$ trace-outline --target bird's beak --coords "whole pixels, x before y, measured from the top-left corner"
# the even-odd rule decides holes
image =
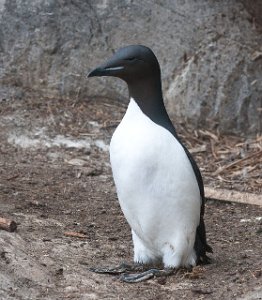
[[[87,77],[90,77],[103,76],[103,71],[105,70],[100,67],[99,67],[97,68],[96,68],[90,72],[88,73]]]
[[[114,55],[110,60],[96,68],[89,73],[87,77],[91,77],[108,76],[118,76],[124,68],[125,67],[120,64],[119,60],[115,60]]]
[[[91,77],[108,76],[115,76],[119,73],[117,72],[120,71],[124,69],[124,67],[123,66],[113,67],[108,67],[104,68],[100,66],[100,67],[97,68],[93,70],[89,73],[87,77]]]

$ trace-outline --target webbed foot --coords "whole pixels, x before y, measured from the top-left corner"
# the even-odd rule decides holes
[[[126,282],[129,283],[135,283],[145,281],[152,278],[157,277],[166,277],[171,275],[175,273],[176,270],[174,269],[162,269],[164,270],[158,269],[149,269],[149,270],[136,274],[130,274],[126,273],[120,276],[120,281]]]
[[[130,283],[135,283],[144,281],[157,277],[166,277],[176,273],[176,271],[178,270],[169,268],[163,269],[152,268],[152,269],[147,270],[146,271],[144,266],[140,264],[136,264],[132,265],[126,263],[122,263],[118,266],[114,267],[104,267],[98,268],[94,267],[88,268],[89,271],[101,274],[120,275],[122,275],[118,278],[123,282]],[[80,263],[85,264],[87,263],[80,262]],[[133,273],[136,272],[138,273]]]

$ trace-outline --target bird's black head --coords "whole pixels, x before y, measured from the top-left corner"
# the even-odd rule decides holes
[[[120,49],[106,62],[89,73],[88,77],[101,76],[110,76],[117,77],[125,81],[128,86],[130,98],[134,99],[144,113],[146,115],[155,123],[164,127],[176,136],[175,130],[169,118],[165,108],[162,95],[161,80],[160,67],[157,59],[152,50],[145,46],[139,45],[131,45]]]
[[[117,77],[127,82],[127,84],[131,84],[135,81],[142,80],[146,78],[153,77],[160,78],[160,69],[159,64],[156,57],[152,51],[148,47],[140,45],[132,45],[125,47],[121,48],[106,62],[100,66],[89,73],[88,77],[101,76],[110,76]]]

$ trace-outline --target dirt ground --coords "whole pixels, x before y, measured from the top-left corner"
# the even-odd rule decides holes
[[[208,240],[214,251],[211,264],[197,267],[191,271],[183,270],[177,274],[162,280],[156,278],[143,283],[129,284],[120,282],[117,276],[100,275],[89,272],[87,266],[113,266],[125,261],[132,262],[132,247],[130,231],[118,204],[109,164],[108,147],[111,135],[125,111],[125,105],[107,100],[95,99],[83,101],[73,100],[63,101],[36,98],[30,99],[0,101],[0,217],[10,218],[18,223],[18,230],[12,233],[0,230],[0,299],[177,299],[262,299],[262,261],[261,257],[262,233],[262,206],[243,205],[234,203],[208,200],[206,206],[206,223]],[[178,124],[177,130],[195,151],[195,156],[204,175],[205,185],[249,191],[257,194],[261,192],[261,169],[254,167],[246,170],[252,172],[252,182],[237,169],[232,170],[236,173],[227,179],[227,172],[221,171],[221,165],[229,159],[239,159],[243,151],[234,151],[227,155],[225,151],[213,153],[216,148],[221,147],[221,141],[229,140],[235,145],[246,145],[244,138],[227,138],[222,136],[215,142],[217,134],[185,131],[182,125]],[[67,236],[68,231],[79,233],[79,237]],[[195,149],[202,145],[209,145],[203,151]],[[213,176],[218,166],[220,171]],[[194,133],[196,141],[190,139]],[[210,145],[207,136],[211,137]]]

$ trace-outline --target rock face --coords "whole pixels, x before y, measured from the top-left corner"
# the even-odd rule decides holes
[[[153,49],[160,61],[162,72],[164,93],[169,113],[175,118],[189,119],[195,126],[216,127],[223,132],[253,134],[261,132],[262,124],[261,108],[262,104],[262,23],[261,0],[247,1],[223,0],[219,1],[207,0],[162,0],[157,1],[107,0],[90,1],[74,0],[0,0],[0,100],[18,98],[32,92],[36,95],[55,98],[63,98],[74,97],[75,99],[102,96],[118,99],[126,99],[127,93],[124,83],[113,79],[99,79],[87,81],[86,74],[89,70],[111,55],[113,51],[124,45],[138,43],[147,45]]]

